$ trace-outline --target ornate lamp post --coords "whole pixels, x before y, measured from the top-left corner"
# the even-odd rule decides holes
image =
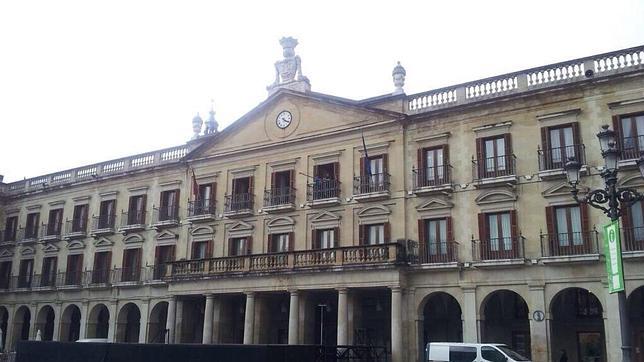
[[[579,198],[577,186],[580,178],[581,163],[571,158],[564,166],[568,180],[572,188],[571,192],[574,200],[578,203],[584,203],[600,210],[613,221],[617,220],[623,215],[624,211],[638,201],[644,200],[644,196],[631,188],[617,188],[618,163],[620,151],[616,146],[615,132],[609,129],[607,125],[603,125],[601,130],[597,135],[600,145],[605,166],[599,175],[604,179],[605,185],[604,189],[598,189],[590,191],[583,198]],[[617,292],[620,320],[621,337],[622,361],[631,362],[630,330],[626,304],[626,296],[625,291]],[[644,178],[644,156],[640,156],[637,162],[640,173]]]

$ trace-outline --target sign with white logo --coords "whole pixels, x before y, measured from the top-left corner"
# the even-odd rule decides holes
[[[604,226],[604,233],[603,237],[604,241],[604,248],[609,288],[609,293],[624,291],[624,284],[623,271],[619,225],[618,221],[614,221],[609,224]]]

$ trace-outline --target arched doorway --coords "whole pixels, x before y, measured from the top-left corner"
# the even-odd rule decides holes
[[[0,329],[2,333],[2,345],[0,345],[0,351],[4,351],[6,346],[6,341],[8,337],[7,335],[8,325],[8,320],[9,314],[8,310],[4,307],[0,307]]]
[[[109,326],[109,321],[110,317],[108,308],[103,304],[97,304],[91,311],[89,315],[88,323],[88,327],[87,334],[88,338],[108,338]]]
[[[24,306],[20,306],[16,311],[14,316],[13,331],[13,337],[12,339],[14,346],[16,341],[23,340],[28,340],[29,338],[30,327],[31,319],[31,313],[28,307]]]
[[[631,337],[633,349],[633,361],[640,362],[644,362],[644,286],[638,288],[629,295],[628,300],[628,311],[632,335]]]
[[[138,343],[140,330],[141,329],[140,322],[141,315],[138,306],[133,303],[128,303],[120,309],[118,317],[117,335],[116,342],[133,343]]]
[[[36,329],[35,333],[40,330],[41,334],[41,341],[52,341],[54,332],[54,324],[55,314],[53,308],[50,306],[43,306],[40,310],[37,316],[36,323]]]
[[[80,325],[81,313],[79,307],[75,305],[69,305],[64,311],[61,317],[61,326],[60,341],[69,342],[73,342],[79,339],[81,326]]]
[[[524,299],[517,293],[509,290],[499,290],[492,293],[486,297],[482,305],[482,319],[481,324],[482,338],[482,342],[487,343],[499,343],[506,344],[519,353],[529,358],[531,354],[530,333],[530,329],[528,315],[528,306]]]
[[[551,348],[553,359],[557,360],[564,349],[570,361],[606,361],[605,337],[602,306],[597,297],[586,289],[578,288],[567,288],[558,293],[553,299],[550,305],[551,317],[550,327],[551,331]]]
[[[166,343],[166,326],[168,307],[168,302],[158,302],[153,308],[150,314],[149,321],[149,326],[147,339],[148,343]]]
[[[423,347],[430,342],[463,342],[462,318],[462,314],[460,306],[458,302],[454,297],[447,293],[442,292],[438,292],[430,295],[426,300],[422,310],[423,329]]]

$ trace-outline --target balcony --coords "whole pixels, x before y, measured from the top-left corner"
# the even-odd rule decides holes
[[[486,240],[472,240],[472,249],[473,265],[477,267],[504,267],[520,265],[524,265],[526,261],[524,257],[524,249],[525,239],[522,235],[517,237],[503,237]]]
[[[595,229],[590,231],[566,233],[544,234],[540,234],[542,255],[541,262],[545,264],[552,263],[589,262],[594,262],[599,260],[599,253],[598,234]]]
[[[33,275],[29,274],[30,275],[20,275],[17,277],[17,281],[16,288],[19,289],[29,289],[32,287],[33,281]]]
[[[623,228],[622,231],[623,241],[622,239],[623,250],[622,250],[624,258],[644,258],[644,227],[634,227],[630,228]]]
[[[330,270],[364,268],[371,269],[374,265],[391,266],[408,262],[405,245],[398,243],[387,243],[383,244],[345,247],[287,252],[283,253],[260,254],[179,261],[169,263],[168,278],[175,281],[198,278],[218,277],[233,274],[246,274],[309,270],[332,269]]]
[[[417,263],[421,264],[423,269],[432,269],[455,268],[459,266],[458,259],[458,255],[459,243],[452,241],[443,241],[445,242],[429,243],[424,243],[424,246],[419,250]]]
[[[87,277],[89,281],[89,286],[92,287],[108,286],[110,283],[111,269],[95,269],[87,272]]]
[[[353,197],[356,201],[373,200],[381,199],[390,197],[390,175],[387,173],[380,173],[363,176],[354,177],[354,193]]]
[[[84,284],[84,273],[81,271],[70,271],[66,272],[62,272],[58,273],[57,287],[61,289],[72,289],[81,288]]]
[[[586,160],[585,155],[585,148],[583,144],[577,144],[561,147],[554,147],[537,150],[539,163],[539,176],[543,179],[565,178],[564,164],[572,158],[573,160],[578,162],[582,165],[585,165]]]
[[[188,201],[188,214],[187,221],[193,223],[205,221],[211,221],[215,220],[216,216],[216,204],[214,200],[197,200],[193,201]]]
[[[179,211],[179,207],[172,205],[168,206],[164,206],[157,208],[153,206],[153,220],[152,227],[158,230],[165,228],[175,227],[180,224]]]
[[[17,240],[17,235],[18,233],[16,229],[6,229],[4,230],[0,230],[0,245],[7,245],[15,243]]]
[[[52,289],[56,287],[57,280],[57,276],[55,272],[51,272],[53,273],[42,274],[34,276],[34,281],[32,285],[32,289]]]
[[[289,187],[281,187],[277,188],[272,188],[264,191],[264,202],[263,211],[270,212],[290,211],[295,209],[295,200],[296,192],[295,188]]]
[[[121,286],[130,286],[136,285],[143,281],[142,277],[145,273],[144,269],[140,268],[126,267],[124,268],[117,268],[113,270],[113,276],[112,283]]]
[[[319,179],[313,183],[307,184],[307,201],[310,206],[323,206],[336,205],[341,203],[340,192],[341,188],[341,184],[338,180],[326,179]]]
[[[505,155],[496,157],[472,159],[472,168],[473,178],[476,187],[481,187],[496,186],[508,184],[515,184],[518,182],[518,178],[516,174],[516,155]]]
[[[621,162],[619,163],[631,163],[635,166],[635,160],[639,158],[641,153],[644,152],[644,135],[638,135],[640,136],[628,137],[623,137],[619,139],[619,148],[621,152],[620,156]]]
[[[236,217],[249,216],[253,214],[254,202],[254,194],[248,193],[238,193],[231,195],[225,195],[225,201],[224,216],[229,217]]]
[[[432,167],[428,167],[424,169],[416,169],[412,170],[413,174],[413,192],[417,195],[426,195],[443,192],[449,192],[453,191],[451,175],[452,177],[452,166],[448,164]]]
[[[62,240],[61,234],[62,228],[62,222],[48,222],[50,223],[42,224],[40,242],[49,242],[58,241]]]
[[[64,238],[67,240],[80,239],[87,237],[87,219],[74,219],[72,220],[68,220],[66,221]]]
[[[91,236],[95,237],[114,234],[115,230],[115,224],[116,214],[105,214],[107,215],[92,216],[92,227]]]
[[[119,231],[125,233],[140,231],[145,230],[146,226],[145,221],[146,213],[143,209],[142,211],[122,212],[121,221],[121,226],[119,227]]]

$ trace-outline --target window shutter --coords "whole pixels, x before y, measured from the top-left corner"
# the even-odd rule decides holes
[[[314,165],[313,168],[313,175],[314,177],[318,177],[320,176],[319,173],[319,165]]]
[[[253,176],[249,176],[248,179],[248,193],[252,195],[254,191],[254,178]]]
[[[505,160],[507,169],[510,175],[511,174],[515,173],[515,167],[513,154],[512,150],[511,133],[507,133],[503,135],[505,144]]]
[[[550,145],[549,130],[547,127],[543,127],[540,129],[541,135],[541,141],[542,149],[544,153],[545,156],[550,148]]]
[[[319,243],[317,239],[317,231],[316,229],[312,229],[311,232],[311,243],[312,249],[319,249],[320,247]]]
[[[80,276],[81,271],[82,273],[83,267],[83,254],[79,254],[76,266],[76,270],[75,271],[79,273]]]
[[[391,235],[390,224],[389,222],[385,222],[384,225],[384,241],[385,243],[389,243],[393,242],[391,239]]]
[[[232,194],[234,195],[240,190],[237,190],[238,186],[237,187],[237,182],[238,180],[237,179],[233,179],[232,182]]]
[[[630,229],[632,228],[632,224],[631,207],[625,207],[622,211],[622,218],[620,219],[622,228],[626,230],[629,234],[631,232]],[[637,207],[641,207],[641,206],[637,204],[636,203]]]
[[[246,238],[246,254],[249,255],[252,253],[252,246],[253,238],[254,237],[250,236]]]
[[[227,248],[228,256],[232,256],[236,255],[235,251],[233,247],[233,238],[228,238],[227,241]]]
[[[445,173],[447,173],[447,166],[449,163],[449,145],[446,144],[442,146],[443,154],[443,164],[445,168]]]
[[[288,249],[289,251],[293,251],[294,249],[295,240],[294,236],[294,232],[290,232],[289,234],[288,232]]]
[[[337,227],[335,228],[334,229],[334,243],[333,247],[340,247],[341,243],[340,242],[340,229],[341,228]]]
[[[216,195],[216,190],[217,184],[218,183],[214,182],[211,184],[210,195],[210,205],[213,206],[215,205]]]
[[[334,162],[333,165],[333,179],[335,180],[339,180],[340,178],[340,173],[339,175],[340,167],[340,163],[338,162]]]
[[[134,268],[137,270],[140,268],[141,268],[142,262],[142,249],[138,248],[140,249],[136,249],[135,260]]]
[[[579,204],[580,209],[581,225],[581,230],[584,234],[584,235],[591,229],[589,220],[588,205],[586,204]]]
[[[512,238],[515,238],[519,236],[518,227],[517,213],[516,210],[511,210],[510,213],[511,230],[511,234]]]
[[[289,170],[289,186],[292,190],[294,188],[295,178],[295,170]]]
[[[178,206],[180,203],[180,189],[176,189],[175,192],[174,203],[172,206],[172,208],[174,212],[178,212]],[[174,216],[179,216],[175,214]]]
[[[477,172],[477,176],[481,179],[484,175],[485,165],[484,142],[483,138],[477,138],[476,141],[476,152]]]
[[[170,247],[169,245],[169,250],[167,258],[165,259],[168,259],[163,261],[165,262],[170,262],[175,260],[175,245],[171,245]]]
[[[613,129],[616,132],[617,148],[623,151],[623,140],[624,134],[621,121],[620,116],[616,115],[612,117]]]
[[[129,259],[128,257],[130,252],[128,251],[130,250],[125,250],[123,253],[122,268],[129,268],[130,266]]]
[[[547,234],[549,234],[549,239],[552,240],[556,240],[557,236],[555,235],[557,232],[555,226],[555,211],[554,207],[548,205],[545,209],[546,216]]]
[[[360,160],[360,175],[361,179],[365,177],[366,173],[365,158],[366,157],[361,157]]]
[[[359,225],[359,245],[365,245],[366,243],[366,225]]]
[[[489,237],[487,219],[487,215],[484,213],[479,213],[478,216],[479,239],[481,241],[487,241]]]
[[[112,251],[108,251],[106,254],[104,269],[109,270],[112,260]]]
[[[389,172],[388,163],[388,154],[384,154],[382,155],[383,169],[383,173],[387,174]]]
[[[147,195],[142,195],[141,200],[140,207],[137,211],[138,214],[141,215],[141,223],[145,223],[146,210],[147,202]]]
[[[572,122],[571,125],[573,136],[573,141],[576,147],[575,146],[575,151],[578,152],[581,150],[581,147],[577,146],[581,144],[581,138],[579,126],[579,122]],[[577,157],[579,157],[578,154]]]
[[[212,240],[208,240],[206,244],[206,255],[205,255],[207,259],[211,258],[213,254],[213,244]]]
[[[426,150],[420,147],[417,151],[417,162],[418,174],[422,176],[425,172],[426,166],[426,159],[425,154]]]
[[[154,261],[155,265],[158,265],[162,263],[162,261],[160,257],[160,246],[156,246],[155,249],[155,254]]]
[[[272,188],[273,189],[277,187],[276,182],[276,173],[274,172],[271,173],[271,177],[270,188]]]
[[[419,254],[422,258],[425,254],[426,247],[427,241],[427,239],[425,231],[425,220],[423,219],[418,219],[418,240]]]
[[[446,217],[446,228],[447,228],[446,232],[446,236],[447,240],[446,240],[448,243],[454,241],[453,231],[452,218],[453,217]]]

